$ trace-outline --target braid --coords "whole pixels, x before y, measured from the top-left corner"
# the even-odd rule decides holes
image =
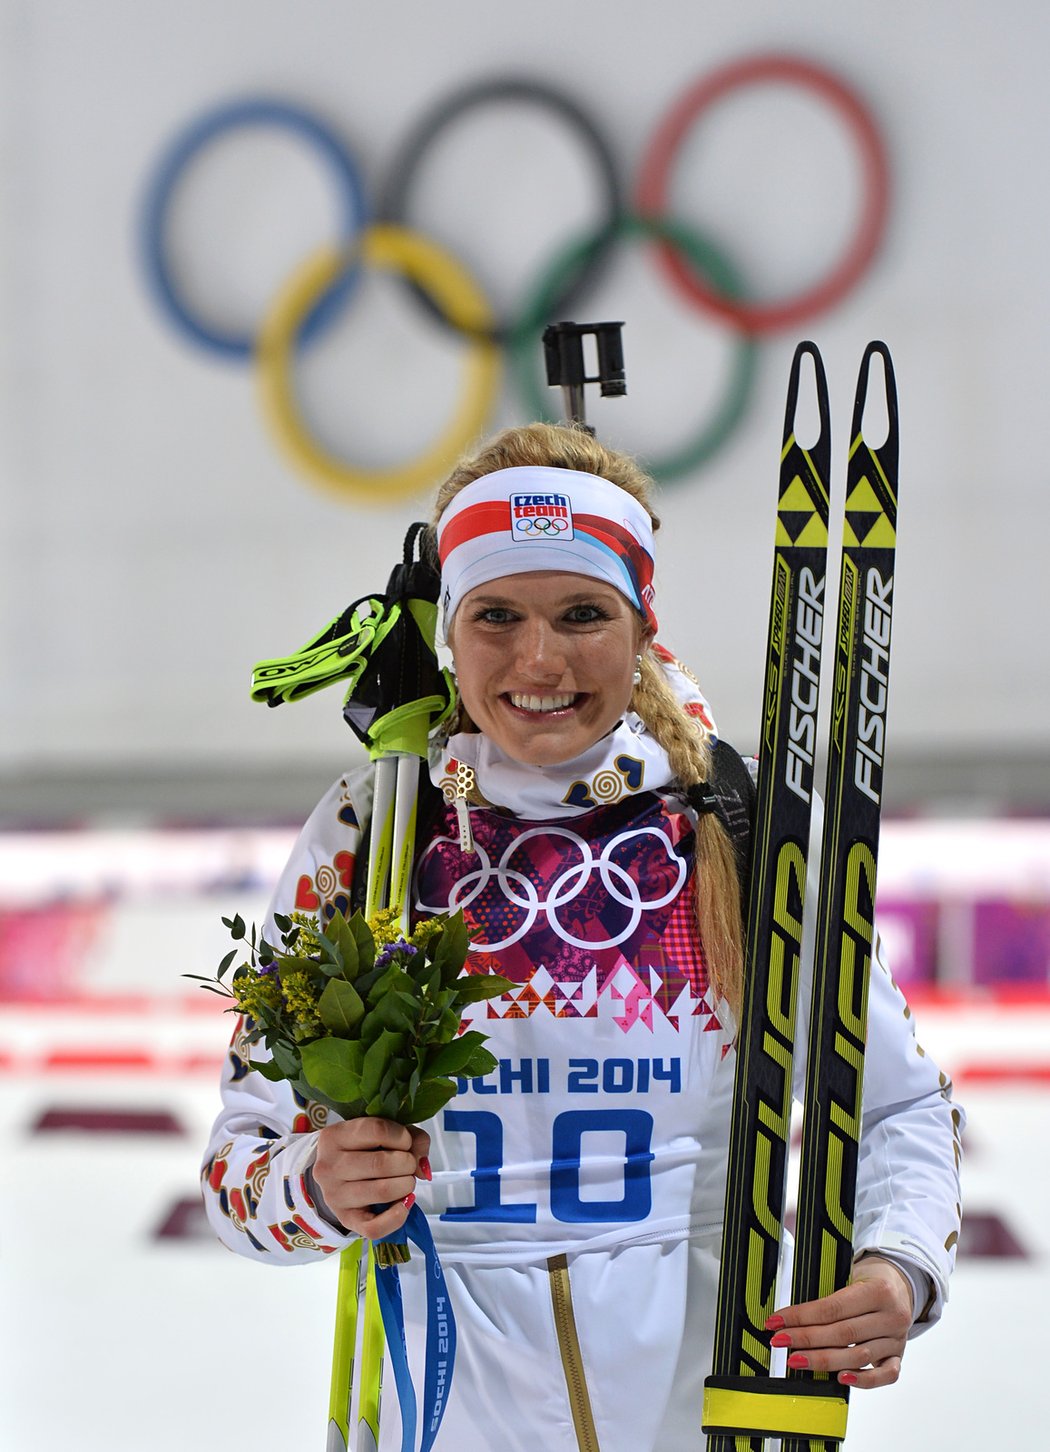
[[[694,911],[711,981],[717,993],[727,999],[732,1009],[738,1014],[742,999],[744,960],[739,878],[734,848],[724,826],[712,812],[699,815],[695,834]],[[641,681],[634,689],[631,705],[666,752],[675,778],[682,788],[707,781],[711,770],[711,750],[706,736],[683,711],[656,657],[648,650],[641,658]]]

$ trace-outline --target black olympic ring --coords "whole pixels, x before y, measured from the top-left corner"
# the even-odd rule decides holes
[[[515,102],[536,103],[554,112],[576,132],[594,160],[605,203],[598,226],[611,227],[623,209],[623,195],[612,151],[596,124],[574,99],[547,83],[512,75],[483,80],[461,88],[422,115],[392,162],[389,180],[379,206],[379,217],[410,226],[408,215],[411,188],[423,160],[442,132],[468,110],[483,104]],[[609,255],[613,238],[585,259],[562,284],[552,306],[551,318],[568,317],[582,291],[599,277]],[[509,343],[521,334],[523,319],[498,321],[487,333],[494,342]],[[455,329],[460,329],[422,289],[411,289],[428,314]]]
[[[397,152],[379,209],[388,222],[370,226],[358,165],[328,125],[302,107],[269,98],[244,98],[209,109],[167,146],[148,185],[142,221],[142,253],[151,289],[168,322],[198,345],[232,357],[255,358],[263,374],[263,397],[271,400],[269,424],[302,472],[342,493],[383,503],[435,483],[450,454],[469,446],[494,397],[496,363],[487,355],[500,343],[517,359],[549,321],[558,321],[598,277],[619,238],[648,233],[680,295],[694,307],[733,329],[739,346],[731,365],[733,379],[716,419],[688,448],[650,466],[650,473],[663,482],[696,468],[716,451],[742,416],[752,374],[750,355],[756,336],[794,324],[840,300],[869,266],[883,234],[888,207],[888,164],[876,123],[861,99],[835,74],[800,57],[762,55],[731,62],[692,83],[660,122],[644,152],[636,194],[642,216],[625,213],[622,187],[609,147],[598,127],[575,100],[535,77],[507,76],[470,82],[427,111]],[[845,123],[859,149],[866,191],[854,240],[827,278],[796,298],[767,306],[750,303],[726,257],[696,228],[663,213],[666,178],[687,129],[700,114],[731,90],[772,80],[808,88]],[[586,240],[563,244],[515,318],[493,320],[482,293],[458,261],[426,237],[391,222],[405,213],[412,183],[436,136],[468,109],[497,100],[544,105],[579,135],[596,166],[604,199],[603,215]],[[283,291],[258,336],[225,332],[193,314],[179,289],[166,235],[181,176],[203,149],[226,130],[257,124],[289,126],[319,150],[343,191],[345,258],[311,258]],[[362,266],[386,266],[405,279],[423,307],[467,339],[466,400],[433,454],[399,470],[368,473],[316,449],[290,402],[294,390],[289,372],[297,346],[333,321],[360,271]],[[535,315],[538,297],[547,316]]]

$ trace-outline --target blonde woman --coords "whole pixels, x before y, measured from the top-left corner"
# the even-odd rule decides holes
[[[579,430],[538,425],[507,431],[457,469],[438,493],[434,515],[446,638],[453,654],[461,707],[453,731],[432,743],[431,781],[444,794],[419,847],[413,904],[421,916],[462,907],[473,930],[470,970],[501,972],[515,990],[476,1009],[500,1068],[470,1082],[424,1130],[372,1119],[341,1122],[245,1069],[235,1044],[205,1168],[209,1216],[226,1245],[274,1264],[316,1261],[360,1236],[378,1238],[401,1226],[416,1196],[429,1218],[458,1322],[459,1357],[437,1448],[516,1452],[666,1452],[698,1446],[703,1379],[710,1367],[733,1072],[733,1027],[743,971],[739,838],[747,788],[713,784],[719,753],[706,703],[693,677],[656,643],[650,484],[634,463]],[[957,1122],[937,1068],[918,1051],[901,998],[882,964],[873,965],[853,1284],[820,1302],[780,1309],[770,1336],[799,1365],[865,1388],[894,1382],[908,1338],[940,1316],[958,1227]],[[346,882],[371,798],[367,770],[339,781],[307,822],[273,905],[284,912]],[[415,1261],[402,1271],[410,1350],[423,1339],[423,1294]],[[397,1417],[384,1411],[383,1446],[400,1446]]]

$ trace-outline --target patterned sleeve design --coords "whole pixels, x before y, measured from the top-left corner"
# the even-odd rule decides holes
[[[223,1244],[235,1252],[276,1264],[318,1263],[356,1238],[331,1224],[319,1211],[307,1184],[307,1173],[314,1161],[319,1131],[329,1119],[329,1109],[305,1098],[285,1082],[271,1083],[250,1069],[250,1060],[266,1057],[265,1046],[247,1044],[248,1022],[242,1016],[237,1019],[220,1080],[222,1107],[213,1126],[202,1167],[202,1189],[207,1219]],[[302,831],[276,889],[264,932],[276,942],[273,913],[297,909],[329,916],[348,907],[353,865],[360,837],[360,823],[371,803],[368,768],[336,783],[318,805]]]

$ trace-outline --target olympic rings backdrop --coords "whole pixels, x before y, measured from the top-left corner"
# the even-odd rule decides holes
[[[617,247],[627,242],[648,244],[660,275],[684,305],[714,319],[733,334],[729,370],[712,416],[699,421],[686,443],[667,455],[643,460],[656,478],[666,483],[696,470],[716,454],[746,414],[760,338],[804,323],[841,301],[870,267],[886,227],[889,192],[887,155],[876,122],[861,98],[837,76],[812,61],[789,55],[760,55],[735,61],[700,77],[675,100],[644,148],[636,177],[624,176],[598,123],[574,98],[535,76],[491,77],[460,87],[423,113],[402,142],[377,198],[368,198],[359,162],[328,123],[303,106],[268,97],[240,98],[220,104],[188,123],[165,149],[147,185],[141,228],[143,266],[154,298],[165,321],[190,342],[221,359],[254,367],[267,428],[293,467],[312,482],[347,499],[383,504],[416,493],[436,482],[485,429],[498,396],[502,361],[507,356],[529,417],[551,417],[548,393],[539,374],[539,335],[548,322],[570,317],[589,322],[588,297]],[[668,215],[668,190],[684,139],[731,93],[773,83],[800,88],[829,110],[848,136],[860,172],[862,201],[847,244],[824,278],[795,296],[759,303],[751,300],[737,266],[716,241],[684,218]],[[562,237],[513,316],[496,318],[481,282],[450,251],[406,223],[419,173],[438,136],[465,113],[508,102],[536,105],[552,113],[578,139],[599,180],[601,211],[586,236]],[[204,151],[222,136],[259,126],[278,127],[318,153],[334,183],[339,197],[340,242],[309,255],[284,282],[255,332],[228,330],[194,312],[181,290],[169,243],[180,180]],[[296,396],[295,356],[352,308],[357,284],[367,269],[384,269],[402,277],[426,325],[450,329],[462,339],[462,390],[452,417],[427,452],[395,468],[374,471],[335,456],[311,435]]]

